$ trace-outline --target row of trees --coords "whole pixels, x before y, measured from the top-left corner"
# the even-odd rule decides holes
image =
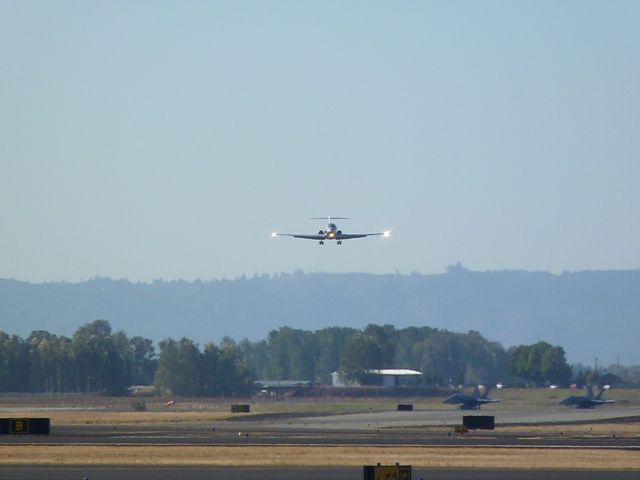
[[[336,327],[310,331],[285,327],[271,331],[266,339],[255,342],[244,340],[238,343],[226,337],[219,344],[207,343],[202,349],[190,339],[165,339],[159,343],[157,352],[151,340],[141,337],[128,338],[122,331],[113,332],[107,320],[98,320],[80,327],[72,337],[57,336],[45,331],[35,331],[26,339],[0,332],[0,391],[27,392],[99,392],[109,394],[123,394],[130,385],[157,385],[162,392],[186,396],[215,395],[238,395],[250,392],[254,379],[331,381],[331,372],[338,371],[348,379],[366,381],[367,370],[382,368],[410,368],[422,371],[424,385],[469,384],[502,381],[508,376],[536,383],[546,382],[567,383],[571,374],[562,349],[543,342],[533,345],[516,347],[506,351],[499,343],[487,341],[478,332],[456,333],[429,327],[414,327],[398,329],[390,325],[370,325],[362,330]]]
[[[523,345],[511,349],[508,370],[510,374],[540,384],[548,381],[552,381],[557,384],[567,384],[571,378],[571,369],[566,361],[564,351],[561,347],[551,345],[545,342],[540,342],[535,344],[527,346]]]
[[[158,360],[158,367],[155,378],[156,385],[163,391],[185,396],[214,396],[221,395],[232,396],[251,393],[253,377],[246,366],[239,349],[233,340],[225,338],[218,347],[212,342],[206,344],[202,352],[193,341],[183,337],[178,341],[171,339],[162,340],[159,345],[160,349]]]
[[[151,340],[140,337],[129,338],[122,332],[112,332],[109,323],[103,320],[97,320],[79,328],[72,337],[57,336],[45,331],[33,331],[26,339],[0,332],[0,391],[25,392],[102,392],[112,394],[121,394],[131,384],[148,384],[153,382],[157,361],[154,347]]]
[[[466,334],[449,332],[428,327],[412,327],[399,330],[390,325],[369,325],[363,330],[333,327],[315,331],[309,331],[283,327],[270,333],[267,339],[253,343],[245,340],[239,344],[250,370],[260,378],[283,379],[313,379],[325,383],[331,382],[331,372],[340,370],[348,379],[363,380],[367,369],[391,368],[395,367],[412,368],[423,372],[426,384],[470,383],[504,378],[508,354],[500,344],[487,341],[477,332],[472,331]]]

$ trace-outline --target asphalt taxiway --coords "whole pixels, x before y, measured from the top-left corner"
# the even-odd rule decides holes
[[[403,430],[333,430],[289,429],[257,427],[251,428],[247,425],[221,426],[209,428],[199,425],[182,425],[169,429],[146,427],[129,428],[115,427],[78,426],[53,428],[50,436],[26,436],[0,437],[0,446],[14,444],[67,445],[213,445],[305,445],[316,446],[347,445],[360,446],[364,445],[454,447],[501,447],[614,448],[637,449],[640,456],[640,437],[610,434],[595,434],[581,435],[559,433],[522,433],[475,431],[462,435],[441,431]]]
[[[0,466],[0,477],[4,480],[84,480],[243,480],[359,480],[363,478],[362,468],[353,467],[345,468],[275,468],[263,467],[241,468],[215,467],[144,467],[90,466],[58,467]],[[412,472],[412,480],[594,480],[638,480],[640,471],[595,471],[570,469],[564,470],[464,469],[430,469],[414,468]]]
[[[613,405],[604,407],[591,409],[579,409],[555,406],[544,410],[520,410],[494,406],[480,410],[470,411],[462,411],[457,409],[443,410],[426,410],[369,412],[350,414],[292,418],[285,421],[276,421],[272,424],[285,428],[330,430],[331,429],[355,429],[400,428],[424,426],[445,426],[459,425],[463,415],[494,415],[496,426],[505,425],[547,425],[569,423],[581,423],[612,420],[622,417],[640,417],[640,407],[624,407]],[[244,417],[250,422],[251,417]]]

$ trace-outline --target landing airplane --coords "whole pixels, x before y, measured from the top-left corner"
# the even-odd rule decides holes
[[[597,396],[594,397],[592,385],[587,386],[587,396],[570,396],[560,401],[559,404],[568,406],[572,406],[579,409],[596,408],[594,407],[606,404],[615,403],[615,400],[603,400],[602,397],[603,393],[608,389],[608,386],[602,387]]]
[[[390,231],[388,230],[376,233],[348,234],[343,233],[332,220],[337,219],[347,219],[347,217],[313,217],[310,219],[328,219],[328,224],[323,230],[319,230],[317,234],[308,235],[304,234],[294,234],[273,232],[271,237],[282,236],[287,236],[318,241],[320,245],[323,245],[326,240],[336,240],[337,245],[341,245],[343,240],[362,238],[369,236],[381,236],[385,238],[390,237]]]
[[[482,405],[489,403],[496,403],[501,401],[498,399],[493,399],[487,398],[491,388],[488,388],[483,395],[480,395],[479,387],[476,386],[471,395],[460,393],[456,393],[445,399],[442,403],[453,404],[459,404],[459,408],[463,410],[473,410],[480,409]]]

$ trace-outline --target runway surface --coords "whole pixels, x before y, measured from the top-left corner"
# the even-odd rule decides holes
[[[497,426],[507,425],[549,424],[601,421],[615,419],[621,417],[640,417],[640,407],[629,407],[609,406],[591,409],[579,409],[555,406],[545,410],[525,411],[505,408],[495,405],[481,410],[471,411],[463,411],[455,409],[443,410],[391,411],[295,418],[284,421],[276,421],[272,423],[283,428],[336,429],[355,429],[454,425],[461,424],[462,415],[493,415]],[[247,421],[251,422],[250,417],[245,417]]]
[[[0,477],[4,480],[81,480],[85,478],[89,480],[301,480],[361,480],[363,476],[362,468],[219,468],[203,467],[157,468],[117,467],[113,466],[101,467],[90,466],[64,467],[40,467],[0,466]],[[422,469],[414,468],[412,472],[412,480],[592,480],[638,480],[640,473],[637,471],[598,471],[576,470],[532,470],[450,469]]]
[[[640,437],[616,432],[616,426],[628,422],[640,422],[640,408],[614,406],[591,410],[561,409],[528,412],[496,408],[483,410],[482,414],[495,414],[496,431],[473,431],[462,436],[452,433],[453,426],[461,424],[463,415],[481,413],[446,410],[401,412],[393,411],[313,417],[296,417],[280,415],[245,416],[209,424],[203,423],[177,422],[173,424],[123,425],[92,425],[52,426],[50,436],[0,436],[0,444],[30,443],[39,444],[208,445],[377,445],[528,447],[591,447],[640,449]],[[562,431],[562,425],[573,425],[577,423],[605,422],[609,425],[605,433],[591,434],[587,425],[580,434]],[[540,424],[554,426],[547,430],[531,429],[527,427]],[[517,432],[500,430],[507,425],[519,425]]]
[[[146,428],[128,429],[88,427],[77,426],[53,429],[50,436],[26,436],[0,437],[0,446],[4,444],[52,444],[157,445],[314,445],[318,446],[341,445],[439,446],[448,447],[555,447],[559,448],[576,447],[618,448],[637,449],[640,456],[640,438],[635,436],[611,435],[578,435],[547,433],[526,434],[476,431],[461,435],[444,432],[398,431],[330,431],[303,429],[298,430],[292,429],[281,430],[275,429],[244,429],[240,431],[226,427],[218,428],[214,431],[198,426],[191,427],[183,426],[169,430]]]
[[[49,445],[131,445],[314,445],[393,446],[474,447],[478,449],[478,456],[482,456],[482,448],[543,448],[558,449],[585,448],[634,450],[640,455],[640,436],[615,434],[615,425],[640,421],[640,408],[613,406],[595,410],[554,409],[546,411],[522,411],[495,408],[484,409],[480,412],[464,412],[457,410],[427,410],[408,412],[391,411],[341,415],[300,417],[280,415],[245,416],[208,424],[202,422],[165,424],[78,425],[52,426],[51,436],[0,436],[0,456],[4,445],[26,444]],[[8,480],[44,479],[57,480],[86,479],[93,480],[152,480],[202,479],[215,480],[354,480],[362,478],[362,469],[351,467],[319,468],[203,467],[57,466],[39,467],[0,465],[0,478]],[[414,468],[413,479],[438,480],[621,480],[640,479],[640,469],[631,471],[569,470],[437,469]],[[451,433],[452,426],[460,424],[464,414],[487,414],[496,416],[496,431],[471,431],[462,436]],[[594,422],[606,422],[612,433],[591,434],[589,425]],[[562,425],[575,425],[576,421],[585,424],[580,433],[562,432]],[[517,432],[500,430],[506,425],[519,425]],[[554,427],[542,430],[532,428],[540,424]]]

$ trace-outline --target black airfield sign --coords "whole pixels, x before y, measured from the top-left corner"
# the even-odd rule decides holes
[[[378,464],[374,466],[363,466],[363,480],[411,480],[412,476],[412,467],[409,465],[384,465]]]
[[[477,415],[464,415],[463,418],[463,426],[471,430],[479,429],[488,430],[495,430],[495,416]]]
[[[50,433],[50,418],[0,418],[0,434],[15,434],[19,435],[23,434],[46,435]]]

